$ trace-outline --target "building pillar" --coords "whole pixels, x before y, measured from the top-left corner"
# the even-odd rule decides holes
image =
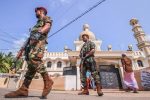
[[[80,64],[80,61],[82,60],[78,59],[77,60],[77,66],[76,64],[77,68],[77,78],[76,85],[77,83],[76,87],[77,85],[77,90],[80,90],[81,88],[80,73],[80,67],[79,69]]]
[[[117,61],[120,63],[118,63],[119,65],[119,69],[118,67],[119,71],[119,72],[121,80],[122,88],[125,89],[124,78],[124,71],[122,65],[121,60]]]

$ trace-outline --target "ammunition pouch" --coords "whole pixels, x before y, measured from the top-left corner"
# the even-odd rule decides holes
[[[35,40],[39,41],[37,40],[42,40],[46,38],[46,36],[41,34],[42,33],[37,32],[35,33],[31,33],[30,39],[33,40],[31,39]]]

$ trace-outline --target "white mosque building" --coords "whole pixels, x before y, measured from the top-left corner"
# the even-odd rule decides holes
[[[118,51],[120,50],[114,51],[112,50],[112,46],[110,45],[108,45],[108,49],[107,51],[101,50],[101,46],[102,42],[101,40],[97,40],[93,32],[90,31],[90,26],[87,24],[83,25],[83,30],[80,34],[79,39],[74,41],[75,47],[75,51],[68,49],[65,45],[64,52],[51,52],[45,51],[45,54],[43,59],[45,63],[45,66],[47,66],[47,69],[50,75],[59,74],[59,75],[63,75],[63,68],[65,67],[69,67],[71,63],[71,59],[70,58],[74,57],[77,61],[75,66],[77,66],[78,67],[80,60],[78,56],[81,48],[83,44],[82,38],[82,34],[86,33],[87,34],[89,35],[90,40],[94,42],[96,45],[96,49],[95,58],[98,64],[100,65],[103,63],[107,63],[111,65],[111,62],[117,66],[121,66],[120,60],[121,56],[122,53],[126,53],[132,60],[133,64],[133,68],[136,70],[140,69],[144,67],[149,67],[150,61],[149,59],[150,55],[150,42],[146,40],[144,31],[143,31],[141,26],[139,24],[137,19],[132,19],[131,21],[130,19],[130,24],[131,24],[133,28],[134,36],[138,43],[137,45],[139,49],[138,51],[132,51],[132,45],[129,45],[127,51]]]
[[[150,66],[150,41],[147,41],[145,35],[146,35],[143,30],[141,26],[139,24],[137,19],[132,19],[130,20],[130,24],[132,27],[132,31],[134,32],[134,36],[137,41],[137,46],[139,50],[137,51],[133,51],[132,49],[132,45],[129,45],[127,51],[120,51],[122,50],[113,51],[111,45],[108,45],[108,50],[104,51],[105,50],[101,50],[101,46],[102,42],[101,40],[97,40],[93,32],[90,31],[90,26],[87,24],[83,25],[83,30],[80,34],[78,39],[74,41],[75,46],[75,50],[71,50],[66,47],[64,48],[64,52],[51,52],[45,51],[45,54],[43,59],[44,61],[45,66],[46,66],[49,73],[49,75],[56,76],[54,75],[62,76],[64,71],[64,68],[68,68],[74,66],[77,70],[77,75],[76,73],[77,79],[77,84],[80,85],[80,79],[79,68],[80,60],[79,56],[80,50],[83,44],[82,38],[82,34],[86,33],[87,34],[89,35],[90,40],[94,42],[96,45],[95,59],[97,64],[97,67],[100,72],[101,80],[102,78],[102,83],[103,87],[109,88],[122,87],[122,83],[123,71],[121,66],[122,66],[120,59],[121,59],[121,55],[124,53],[129,57],[132,59],[133,67],[134,70],[140,70],[146,68]],[[112,85],[107,85],[110,83]]]

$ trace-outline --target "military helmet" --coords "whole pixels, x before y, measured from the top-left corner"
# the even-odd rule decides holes
[[[82,39],[84,35],[85,36],[88,38],[89,38],[89,35],[85,33],[83,34],[82,35]]]
[[[36,7],[35,10],[36,13],[38,9],[39,10],[43,10],[46,16],[47,12],[46,8],[42,7]]]

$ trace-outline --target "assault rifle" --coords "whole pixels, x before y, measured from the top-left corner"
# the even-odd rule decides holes
[[[80,64],[79,68],[80,66],[80,71],[82,72],[83,65],[85,60],[85,54],[82,53],[84,52],[81,52],[80,57],[81,59]]]
[[[41,39],[45,38],[45,36],[38,32],[36,33],[31,33],[29,38],[25,41],[23,45],[19,51],[14,62],[14,64],[11,68],[10,71],[11,69],[12,73],[16,73],[16,68],[18,60],[24,55],[25,55],[25,60],[29,60],[28,56],[29,50],[30,52],[29,46],[30,38],[31,40],[35,40],[39,41]]]
[[[23,45],[17,54],[16,58],[15,59],[14,64],[11,68],[10,71],[11,69],[11,73],[16,73],[17,69],[16,70],[17,63],[21,57],[25,54],[25,50],[26,50],[29,43],[30,38],[28,38],[24,43]]]

